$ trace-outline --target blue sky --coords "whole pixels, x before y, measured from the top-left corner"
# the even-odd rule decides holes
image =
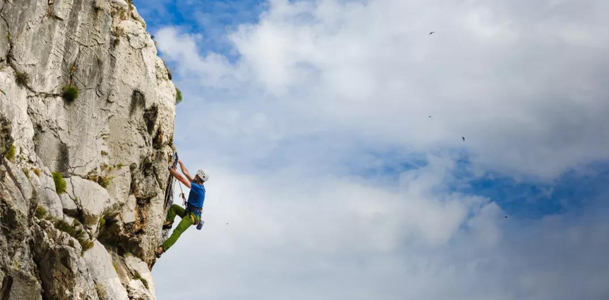
[[[257,22],[259,16],[265,6],[265,1],[253,0],[243,0],[241,1],[157,1],[153,3],[147,3],[143,1],[134,1],[141,15],[145,18],[149,32],[153,32],[165,26],[179,26],[190,32],[201,34],[204,38],[199,45],[202,52],[215,51],[234,59],[235,52],[231,51],[231,47],[226,38],[227,32],[233,30],[240,24]]]
[[[158,43],[159,54],[169,65],[185,100],[177,106],[175,144],[190,169],[204,168],[211,173],[205,207],[206,228],[201,232],[188,231],[154,268],[157,292],[159,298],[263,299],[603,299],[609,296],[606,250],[609,227],[604,213],[608,212],[609,134],[607,91],[609,32],[604,12],[609,5],[598,1],[497,1],[489,3],[400,0],[347,1],[164,1],[133,1]],[[196,257],[191,274],[178,274],[173,266],[184,257]]]

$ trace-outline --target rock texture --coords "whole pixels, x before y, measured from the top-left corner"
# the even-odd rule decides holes
[[[159,242],[163,211],[163,194],[172,148],[176,91],[163,61],[158,57],[154,42],[146,31],[144,21],[129,0],[5,0],[0,3],[0,300],[15,299],[155,299],[154,284],[149,268],[155,261],[154,251]],[[65,93],[67,87],[78,89],[78,96],[72,100]]]

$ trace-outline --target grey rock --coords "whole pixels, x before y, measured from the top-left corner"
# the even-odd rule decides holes
[[[96,241],[94,247],[84,253],[84,258],[89,268],[92,277],[95,283],[103,287],[107,295],[107,299],[125,300],[129,299],[127,292],[123,286],[113,265],[113,259],[101,243]]]
[[[68,189],[67,193],[82,209],[84,224],[96,224],[100,217],[106,212],[116,209],[118,204],[116,199],[111,198],[106,190],[97,183],[92,181],[83,179],[77,176],[73,176],[65,180],[70,183],[69,184],[70,189]]]
[[[2,143],[14,146],[19,158],[23,158],[27,157],[33,152],[34,148],[33,140],[34,134],[34,130],[33,125],[27,113],[28,107],[27,94],[27,90],[21,88],[15,83],[16,79],[14,69],[5,65],[3,69],[0,62],[0,91],[0,111],[2,116],[0,119],[8,120],[10,129],[10,142]],[[7,35],[1,35],[0,40],[4,39]],[[0,41],[0,48],[2,47]]]
[[[3,157],[1,157],[2,165],[0,165],[0,171],[4,174],[2,177],[2,182],[6,190],[3,194],[8,193],[7,197],[13,198],[9,205],[16,209],[18,209],[22,214],[27,215],[30,207],[30,200],[32,197],[33,190],[31,185],[21,170],[17,169],[12,163]]]
[[[55,218],[61,219],[63,216],[63,209],[61,200],[59,196],[56,191],[55,184],[50,174],[42,173],[41,172],[40,176],[31,176],[30,180],[33,186],[38,200],[38,204],[45,208],[49,215]]]
[[[11,121],[8,119],[6,117],[3,113],[3,111],[0,111],[0,153],[3,155],[8,152],[8,151],[10,147],[13,143],[13,139],[11,135],[12,128]]]
[[[137,211],[136,210],[137,206],[136,202],[137,200],[134,195],[129,195],[126,205],[123,206],[123,211],[122,209],[121,216],[122,222],[126,224],[135,222],[136,220],[136,215]]]
[[[120,206],[124,205],[128,200],[130,194],[131,182],[131,176],[130,171],[128,167],[120,167],[122,168],[115,167],[112,171],[108,172],[108,176],[112,179],[106,189],[111,198],[116,199]]]
[[[53,15],[59,19],[63,20],[67,19],[72,8],[73,2],[75,1],[71,0],[54,0],[54,3],[52,7],[53,11]]]
[[[60,195],[61,202],[63,209],[63,213],[69,216],[74,217],[78,217],[79,215],[79,210],[75,202],[67,193],[64,193]]]
[[[11,269],[8,274],[7,273],[3,279],[7,286],[5,287],[0,287],[0,291],[7,291],[8,299],[39,300],[41,299],[41,287],[36,277],[30,275],[29,273],[23,272],[17,269]]]
[[[161,224],[164,218],[163,195],[168,163],[171,154],[175,113],[175,88],[136,8],[126,0],[57,0],[41,1],[0,1],[0,153],[4,154],[12,145],[16,155],[11,161],[0,156],[0,225],[12,230],[0,233],[0,295],[9,295],[9,299],[154,299],[154,284],[149,268],[155,261],[154,252],[160,241]],[[66,192],[58,195],[52,175],[57,170],[66,179]],[[79,96],[72,101],[62,98],[62,91],[67,85],[79,89]],[[79,227],[77,220],[84,223],[87,232],[76,239],[73,227]],[[43,219],[32,217],[38,205],[47,212]],[[133,280],[136,271],[147,282],[148,288],[139,280]],[[84,251],[81,242],[86,246],[90,239],[94,240],[93,248]],[[126,258],[116,253],[132,252],[134,257]],[[114,270],[113,262],[119,262],[119,273]]]
[[[154,280],[150,271],[146,263],[137,257],[131,255],[126,257],[125,258],[125,264],[132,274],[138,274],[145,281],[147,286],[145,292],[149,294],[149,291],[154,291]]]
[[[156,298],[151,294],[149,290],[145,285],[142,280],[131,280],[128,285],[127,290],[129,294],[129,298],[133,300],[152,300]]]
[[[34,225],[34,235],[36,243],[34,258],[38,266],[45,298],[54,299],[99,299],[95,291],[94,284],[88,268],[81,254],[82,249],[76,240],[64,232],[58,232],[53,226],[46,226],[44,228]]]

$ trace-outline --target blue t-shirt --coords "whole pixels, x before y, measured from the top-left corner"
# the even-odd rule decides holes
[[[198,208],[202,208],[203,206],[206,191],[204,186],[191,182],[191,189],[189,195],[188,202],[189,204]]]

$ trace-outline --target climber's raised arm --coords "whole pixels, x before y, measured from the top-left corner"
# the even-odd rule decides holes
[[[185,175],[189,182],[192,182],[193,180],[192,176],[188,173],[188,171],[184,165],[181,161],[182,160],[178,160],[178,162],[180,166],[182,173]]]
[[[180,172],[177,171],[177,167],[169,167],[169,172],[178,180],[183,183],[186,187],[191,188],[191,181],[188,180],[178,173]]]

